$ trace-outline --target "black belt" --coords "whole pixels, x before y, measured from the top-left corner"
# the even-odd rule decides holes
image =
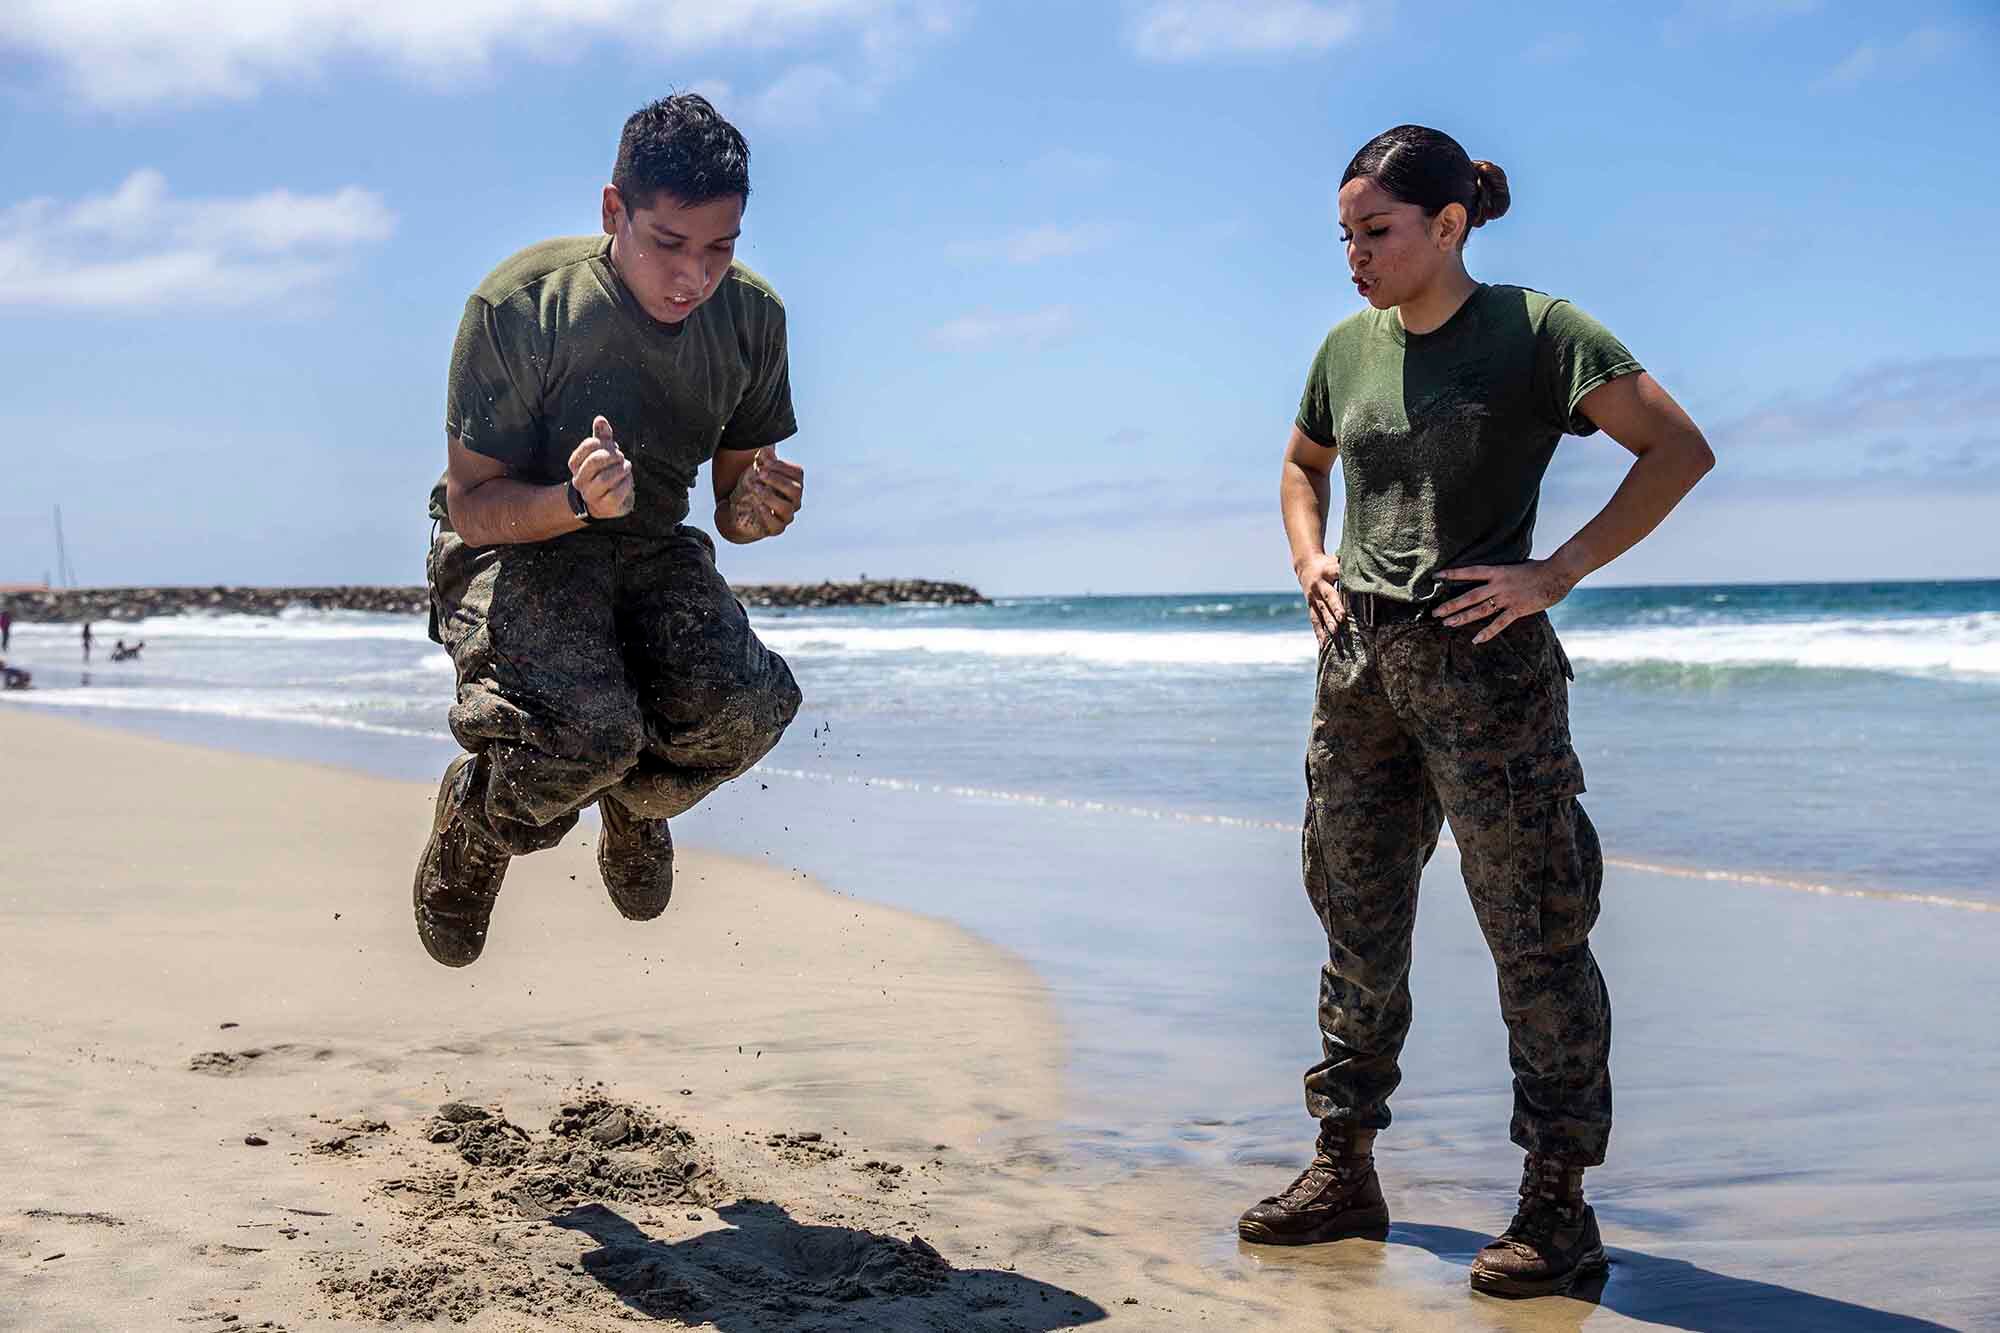
[[[1373,628],[1381,625],[1414,623],[1428,618],[1431,610],[1430,604],[1401,601],[1374,594],[1342,588],[1342,594],[1350,616],[1363,627]]]

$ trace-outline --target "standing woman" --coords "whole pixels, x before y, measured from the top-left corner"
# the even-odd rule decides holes
[[[1468,232],[1505,214],[1510,199],[1505,174],[1439,131],[1406,124],[1376,137],[1355,156],[1342,177],[1337,209],[1354,282],[1370,307],[1334,327],[1317,353],[1285,456],[1280,497],[1295,568],[1320,645],[1316,705],[1308,747],[1303,860],[1306,890],[1330,942],[1318,1003],[1325,1058],[1305,1075],[1307,1110],[1322,1121],[1313,1161],[1288,1189],[1245,1212],[1238,1230],[1250,1242],[1297,1244],[1387,1232],[1388,1214],[1371,1155],[1401,1076],[1397,1060],[1412,1019],[1408,971],[1420,875],[1449,819],[1475,913],[1495,962],[1515,1081],[1511,1139],[1528,1153],[1514,1221],[1472,1264],[1472,1287],[1508,1296],[1558,1293],[1606,1264],[1594,1215],[1581,1196],[1583,1169],[1603,1162],[1611,1121],[1609,997],[1586,940],[1597,915],[1602,862],[1597,836],[1577,799],[1585,785],[1568,727],[1568,663],[1545,613],[1584,578],[1647,536],[1714,463],[1695,424],[1604,327],[1565,301],[1525,288],[1476,282],[1462,262]],[[1540,484],[1560,436],[1602,429],[1636,457],[1623,483],[1600,513],[1544,561],[1530,558]],[[1330,474],[1340,461],[1347,498],[1338,554],[1325,550]]]

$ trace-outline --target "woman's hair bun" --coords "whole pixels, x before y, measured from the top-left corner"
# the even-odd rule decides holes
[[[1475,176],[1475,199],[1469,222],[1476,228],[1505,215],[1511,203],[1510,189],[1504,170],[1494,163],[1486,160],[1472,160]]]

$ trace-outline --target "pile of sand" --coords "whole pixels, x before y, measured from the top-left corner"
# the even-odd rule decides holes
[[[919,1234],[901,1240],[882,1224],[870,1229],[802,1223],[778,1202],[733,1197],[716,1165],[717,1150],[653,1109],[616,1099],[599,1085],[564,1096],[541,1134],[515,1123],[498,1107],[451,1101],[413,1133],[389,1136],[414,1167],[379,1181],[373,1194],[397,1219],[387,1233],[391,1254],[366,1266],[329,1255],[317,1287],[338,1315],[379,1320],[470,1320],[489,1312],[552,1318],[619,1311],[728,1327],[750,1310],[773,1326],[860,1330],[906,1326],[975,1327],[1033,1294],[1037,1306],[1050,1299],[1041,1285],[1006,1273],[959,1273]],[[845,1154],[815,1131],[766,1135],[759,1144],[728,1144],[725,1153],[771,1158],[748,1173],[769,1182],[771,1167],[832,1169]],[[872,1158],[808,1194],[904,1177],[903,1165]],[[648,1234],[662,1208],[708,1228],[669,1243]],[[578,1234],[597,1244],[575,1259]]]

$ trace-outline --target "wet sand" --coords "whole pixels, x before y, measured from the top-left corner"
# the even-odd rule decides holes
[[[1877,950],[1938,949],[1936,991],[1907,997],[1845,1054],[1798,1025],[1759,1031],[1763,1061],[1704,1067],[1698,1040],[1639,1036],[1684,1058],[1638,1082],[1632,1162],[1598,1195],[1615,1269],[1590,1299],[1505,1303],[1467,1295],[1463,1265],[1509,1210],[1503,1151],[1463,1157],[1458,1137],[1491,1117],[1491,1090],[1419,1098],[1381,1153],[1398,1225],[1390,1239],[1279,1253],[1238,1245],[1230,1223],[1248,1194],[1281,1186],[1296,1167],[1279,1153],[1148,1168],[1070,1153],[1078,1133],[1064,1075],[1071,1041],[1043,983],[1013,956],[954,927],[824,890],[786,867],[684,852],[675,906],[648,926],[620,921],[598,887],[587,831],[512,868],[486,959],[454,973],[423,956],[409,921],[407,874],[428,825],[431,790],[309,765],[230,755],[0,709],[0,802],[9,832],[0,882],[0,1172],[0,1327],[29,1329],[336,1328],[460,1318],[469,1329],[609,1329],[631,1319],[719,1329],[1456,1328],[1899,1329],[1994,1326],[1995,1163],[1972,1108],[1934,1085],[1899,1098],[1896,1083],[1959,1066],[1971,1089],[1997,1086],[1990,1003],[1965,990],[1965,958],[2000,958],[2000,922],[1910,917],[1736,913],[1727,931],[1700,918],[1713,888],[1678,886],[1643,919],[1657,974],[1624,973],[1633,990],[1725,973],[1749,937],[1780,930],[1790,969],[1860,1003],[1908,968],[1868,970]],[[1646,1102],[1694,1094],[1696,1104],[1779,1120],[1797,1158],[1781,1161],[1729,1120],[1646,1116]],[[1840,1106],[1786,1100],[1792,1072],[1807,1060],[1851,1059],[1855,1097]],[[1721,1241],[1676,1223],[1691,1211],[1734,1219]],[[1902,1156],[1880,1148],[1883,1124],[1902,1129]]]

